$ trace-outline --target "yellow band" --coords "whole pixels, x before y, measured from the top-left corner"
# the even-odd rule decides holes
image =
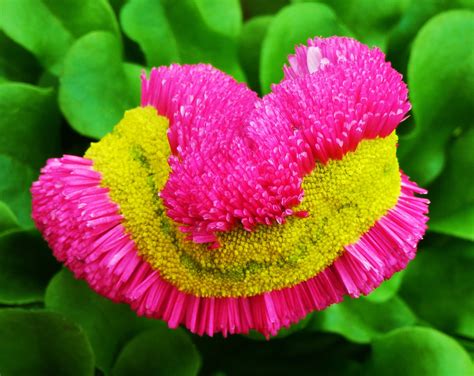
[[[160,272],[161,276],[181,290],[198,296],[233,297],[255,295],[264,292],[291,286],[313,277],[327,267],[343,252],[344,246],[355,242],[382,216],[397,203],[401,182],[396,152],[397,137],[394,133],[386,138],[362,141],[357,150],[348,154],[340,161],[331,161],[326,165],[317,165],[313,172],[304,179],[304,200],[297,210],[306,210],[311,215],[307,218],[288,218],[284,225],[259,226],[252,233],[239,228],[230,232],[217,234],[222,247],[210,251],[206,245],[200,245],[187,241],[174,222],[166,216],[165,209],[158,194],[166,182],[170,171],[167,160],[170,153],[166,132],[168,125],[168,119],[157,115],[153,107],[130,109],[112,132],[90,147],[85,156],[94,161],[94,168],[103,175],[103,186],[109,187],[112,200],[117,202],[125,219],[124,225],[136,243],[140,255]]]

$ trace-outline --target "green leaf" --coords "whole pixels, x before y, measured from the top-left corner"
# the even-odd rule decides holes
[[[283,8],[273,19],[265,36],[261,53],[260,70],[260,80],[262,91],[265,93],[269,92],[271,84],[279,82],[283,77],[283,65],[287,63],[287,55],[294,53],[296,44],[305,44],[308,39],[316,36],[349,35],[350,33],[338,20],[333,11],[328,7],[322,4],[308,3],[296,4]]]
[[[450,145],[446,167],[443,173],[434,183],[429,190],[429,196],[432,203],[430,207],[430,215],[429,230],[455,236],[469,240],[474,241],[474,186],[472,183],[472,174],[468,172],[474,167],[474,129],[469,129]]]
[[[388,56],[388,60],[392,62],[397,69],[405,73],[406,64],[408,59],[412,41],[415,37],[421,27],[431,18],[441,12],[451,9],[457,9],[461,8],[474,9],[474,2],[471,0],[418,0],[414,1],[399,1],[404,4],[406,9],[396,27],[392,30],[388,39],[388,44],[387,48]]]
[[[111,6],[106,0],[69,0],[65,1],[49,0],[42,0],[55,17],[60,20],[67,30],[70,31],[74,38],[78,38],[92,31],[108,31],[119,37],[120,34],[118,24]]]
[[[87,334],[95,354],[97,367],[106,373],[110,371],[116,356],[120,349],[136,334],[143,330],[157,327],[161,327],[161,322],[138,317],[127,305],[115,303],[93,292],[84,281],[76,280],[69,270],[63,269],[51,281],[46,291],[45,304],[48,309],[58,312],[80,325]]]
[[[105,30],[114,32],[118,38],[119,34],[118,26],[112,8],[105,0],[70,0],[65,2],[50,0],[2,0],[2,12],[0,12],[0,27],[9,37],[35,55],[44,67],[54,74],[61,73],[63,59],[74,39],[94,30]]]
[[[374,339],[387,332],[396,328],[413,325],[416,321],[416,318],[409,308],[399,297],[394,297],[382,303],[376,303],[363,298],[355,299],[348,299],[339,304],[336,304],[320,312],[315,314],[313,322],[309,324],[309,328],[340,334],[349,340],[358,343],[369,343]]]
[[[146,71],[144,67],[140,65],[136,64],[128,63],[124,63],[123,66],[127,82],[130,92],[130,96],[132,99],[132,101],[138,105],[141,101],[141,79],[140,77],[143,71]]]
[[[19,225],[17,220],[14,214],[5,202],[0,201],[0,235],[1,235],[5,232],[18,227]]]
[[[243,80],[244,76],[237,60],[237,36],[240,30],[242,21],[240,8],[238,2],[234,0],[217,1],[201,0],[184,0],[179,2],[164,0],[160,2],[149,0],[132,0],[121,9],[121,23],[128,36],[139,44],[146,57],[148,66],[168,65],[173,62],[192,63],[210,63],[232,75],[239,80]]]
[[[251,0],[241,0],[241,4],[244,15],[244,19],[248,19],[249,20],[255,17],[263,15],[268,15],[276,13],[283,7],[289,4],[289,0],[257,0],[259,1]]]
[[[236,8],[239,5],[234,1],[226,1],[230,8],[226,8],[220,5],[215,8],[219,13],[213,14],[209,14],[210,6],[203,7],[206,2],[195,0],[183,0],[178,2],[173,0],[162,0],[162,2],[167,18],[177,42],[180,59],[182,63],[194,64],[195,63],[209,63],[231,75],[239,81],[244,81],[245,77],[238,63],[237,46],[237,37],[234,35],[230,36],[222,33],[222,30],[229,27],[223,25],[228,22],[232,25],[237,24],[237,16],[240,29],[240,10]],[[231,17],[233,20],[220,20],[220,26],[209,27],[210,20],[214,20],[220,17]]]
[[[218,1],[212,0],[195,0],[196,5],[204,21],[209,28],[218,33],[234,38],[238,36],[241,30],[242,24],[242,14],[239,2],[238,0],[222,0]]]
[[[33,223],[31,217],[31,201],[30,186],[38,174],[30,167],[7,155],[0,154],[0,176],[5,177],[0,180],[0,200],[7,204],[17,218],[19,223],[23,227],[30,227]]]
[[[2,0],[0,16],[0,27],[9,37],[35,55],[44,67],[48,68],[52,72],[56,74],[60,72],[62,59],[72,42],[73,38],[71,34],[40,0]]]
[[[386,0],[382,2],[378,0],[348,0],[344,1],[336,0],[313,0],[316,2],[324,3],[332,8],[338,16],[356,35],[360,41],[370,46],[376,45],[385,51],[388,36],[391,29],[395,27],[404,12],[408,2],[400,0]],[[303,1],[293,1],[297,3]]]
[[[287,328],[285,327],[279,330],[278,334],[273,337],[267,338],[262,334],[256,331],[252,331],[247,335],[245,337],[255,340],[265,341],[269,340],[280,339],[285,338],[304,329],[312,322],[313,318],[313,314],[309,313],[303,319]]]
[[[14,230],[0,235],[0,303],[5,304],[21,304],[39,302],[43,301],[45,289],[50,279],[60,267],[56,261],[47,245],[41,237],[39,233],[35,230],[27,231]]]
[[[456,334],[474,338],[474,292],[472,288],[472,271],[474,267],[474,243],[447,238],[445,242],[438,241],[436,245],[421,251],[407,269],[400,292],[403,297],[418,316],[445,331]]]
[[[186,376],[197,375],[201,365],[200,356],[194,345],[187,334],[183,329],[170,330],[163,324],[161,328],[146,331],[138,335],[129,342],[122,350],[113,369],[113,374],[117,376],[140,375],[163,375]]]
[[[365,298],[371,302],[380,303],[385,302],[395,296],[401,284],[403,278],[404,270],[396,273],[389,279],[385,281],[378,287]]]
[[[244,24],[239,41],[239,56],[241,65],[244,70],[247,77],[249,86],[255,91],[260,92],[259,74],[260,60],[260,53],[263,42],[265,36],[271,21],[272,21],[272,16],[262,16],[260,17],[253,18]]]
[[[177,43],[170,25],[166,17],[165,11],[160,1],[146,0],[131,0],[121,9],[120,18],[124,31],[130,38],[138,43],[145,55],[148,66],[168,65],[174,62],[179,62],[179,55]]]
[[[122,117],[125,110],[139,105],[129,85],[122,61],[122,54],[120,42],[112,34],[105,32],[92,32],[81,38],[72,46],[65,59],[63,72],[60,78],[59,101],[61,109],[73,128],[78,132],[83,135],[95,138],[100,138],[110,131]]]
[[[428,328],[415,327],[413,328],[402,328],[394,331],[380,338],[373,343],[371,370],[373,375],[382,375],[387,376],[391,375],[418,376],[422,375],[439,376],[463,376],[472,375],[474,371],[470,357],[464,349],[452,338],[435,330]]]
[[[45,89],[22,83],[6,83],[0,85],[0,111],[2,115],[0,119],[0,154],[8,155],[23,163],[38,169],[43,165],[47,158],[59,153],[60,136],[59,125],[59,115],[54,94],[51,89]]]
[[[41,68],[34,55],[12,40],[1,31],[0,32],[0,77],[3,77],[6,81],[10,80],[15,81],[20,81],[32,83],[36,81],[39,77]]]
[[[466,47],[467,39],[459,36],[474,35],[474,13],[467,11],[457,10],[443,13],[433,18],[421,29],[414,42],[408,68],[408,80],[416,125],[415,129],[407,135],[401,138],[399,153],[404,170],[415,180],[424,186],[438,176],[444,167],[446,142],[450,139],[454,129],[472,124],[472,109],[474,105],[474,96],[471,95],[474,90],[474,50]]]
[[[1,309],[0,314],[0,369],[2,376],[27,375],[31,376],[40,375],[89,376],[94,374],[93,355],[88,341],[82,330],[73,323],[55,313],[40,311],[28,311],[16,309]]]

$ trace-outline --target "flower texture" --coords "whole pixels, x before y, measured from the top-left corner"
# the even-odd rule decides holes
[[[371,49],[350,38],[309,39],[307,46],[298,46],[284,70],[284,79],[263,98],[210,65],[174,65],[152,69],[149,79],[143,75],[141,107],[128,111],[112,132],[90,147],[83,158],[69,155],[49,160],[32,188],[33,218],[57,258],[99,293],[115,301],[128,303],[140,315],[162,319],[171,327],[183,325],[199,335],[246,333],[253,329],[269,336],[301,319],[310,312],[341,301],[346,294],[352,297],[367,294],[394,273],[404,268],[415,255],[417,244],[426,230],[428,200],[414,195],[426,193],[400,171],[396,157],[397,137],[394,130],[410,111],[406,86],[378,48]]]

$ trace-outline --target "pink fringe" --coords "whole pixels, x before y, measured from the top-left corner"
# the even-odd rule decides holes
[[[165,320],[172,329],[182,324],[192,332],[201,335],[248,333],[252,328],[267,336],[276,335],[280,328],[290,326],[311,312],[341,301],[345,294],[355,298],[362,294],[367,294],[394,273],[404,268],[415,255],[417,244],[426,230],[428,200],[416,197],[415,193],[427,193],[402,174],[402,190],[397,204],[354,244],[347,246],[344,253],[330,266],[314,277],[295,286],[250,297],[232,298],[204,298],[181,292],[174,286],[162,279],[157,271],[139,257],[134,243],[124,228],[118,205],[109,199],[108,189],[100,187],[101,175],[92,169],[92,160],[67,155],[59,159],[51,159],[43,169],[39,180],[33,184],[33,219],[53,250],[55,256],[74,272],[75,276],[86,280],[95,291],[117,302],[126,302],[140,315]]]

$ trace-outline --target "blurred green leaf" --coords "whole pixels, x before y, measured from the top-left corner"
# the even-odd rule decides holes
[[[122,117],[125,110],[139,105],[139,101],[133,97],[136,91],[131,90],[123,67],[120,42],[112,34],[105,32],[93,32],[79,39],[71,48],[64,61],[64,71],[60,78],[59,103],[64,114],[75,130],[83,135],[95,138],[100,138],[110,131]],[[137,86],[140,81],[137,77]]]
[[[0,21],[0,28],[12,39],[35,55],[44,67],[48,68],[52,72],[56,74],[60,72],[62,59],[72,42],[73,38],[71,34],[62,24],[50,11],[42,1],[34,0],[2,0],[1,4]]]
[[[260,92],[259,74],[260,62],[260,53],[264,38],[273,16],[260,16],[252,19],[245,23],[242,30],[239,41],[239,56],[242,67],[246,74],[249,87],[258,92]]]
[[[38,375],[85,376],[94,375],[93,355],[88,341],[82,330],[73,323],[55,313],[40,311],[28,311],[16,309],[0,309],[0,371],[3,376],[11,376],[24,375],[33,376]]]
[[[45,304],[48,309],[58,312],[77,323],[84,329],[88,336],[95,354],[97,366],[104,372],[109,372],[120,349],[136,334],[143,330],[157,327],[161,328],[163,323],[157,320],[150,320],[138,317],[127,305],[115,303],[93,292],[87,284],[83,281],[75,279],[71,272],[63,268],[51,281],[46,291]]]
[[[242,15],[239,2],[238,0],[221,0],[217,1],[213,0],[194,0],[197,6],[199,11],[202,16],[204,21],[209,28],[223,35],[226,35],[232,38],[236,38],[240,33],[242,25]]]
[[[351,341],[358,343],[369,343],[374,339],[385,333],[396,328],[413,325],[416,321],[416,318],[407,305],[398,297],[394,297],[382,303],[376,303],[363,298],[355,299],[348,298],[342,303],[333,305],[326,309],[315,314],[313,322],[308,325],[314,330],[319,330],[341,334]]]
[[[21,162],[38,169],[43,165],[47,158],[59,153],[60,136],[59,131],[59,116],[53,90],[39,88],[31,85],[20,83],[6,83],[0,85],[0,127],[0,153],[12,157]]]
[[[277,13],[280,9],[289,4],[290,0],[241,0],[241,4],[244,15],[244,19],[251,19],[255,17]]]
[[[119,37],[118,26],[112,8],[105,0],[70,0],[66,1],[44,0],[2,0],[0,16],[0,27],[13,40],[24,47],[36,56],[43,66],[55,74],[60,74],[63,59],[74,39],[94,30],[105,30],[114,32]]]
[[[7,36],[0,29],[0,77],[3,77],[5,81],[11,80],[14,81],[20,81],[32,83],[36,81],[40,73],[40,66],[33,54],[32,54]]]
[[[31,217],[31,198],[30,189],[31,185],[38,174],[29,166],[16,160],[8,155],[0,154],[0,174],[3,178],[0,181],[0,200],[6,203],[10,208],[17,218],[19,223],[23,227],[30,227],[33,223]]]
[[[398,291],[402,281],[404,273],[404,270],[396,273],[389,279],[385,281],[365,298],[366,300],[377,303],[381,303],[386,301],[390,299],[395,296]]]
[[[415,328],[402,328],[394,331],[376,340],[373,344],[373,349],[371,367],[372,375],[390,375],[419,376],[423,375],[438,376],[463,376],[472,375],[474,371],[470,357],[466,352],[455,340],[444,334],[429,328],[413,327]]]
[[[474,241],[474,186],[472,173],[470,173],[474,166],[474,129],[469,129],[450,145],[446,167],[443,173],[434,183],[429,190],[429,196],[431,200],[429,230],[438,232]]]
[[[50,11],[76,39],[92,31],[108,31],[118,36],[120,35],[118,24],[112,8],[107,0],[65,0],[61,1],[53,0],[40,0],[47,6]]]
[[[190,63],[210,63],[232,75],[237,79],[241,81],[245,79],[237,58],[237,37],[240,31],[242,22],[239,4],[236,0],[215,1],[203,0],[185,0],[178,2],[164,0],[160,2],[149,0],[132,0],[122,8],[121,17],[121,22],[125,31],[129,37],[138,43],[145,54],[148,66],[154,66],[165,65],[173,62]]]
[[[412,41],[415,37],[421,27],[431,18],[437,14],[444,11],[461,8],[474,9],[474,0],[417,0],[415,1],[411,0],[405,1],[401,0],[400,3],[405,3],[405,10],[398,24],[392,30],[389,36],[387,49],[388,55],[388,60],[392,62],[396,68],[404,73],[408,59]]]
[[[185,376],[197,375],[201,365],[201,361],[200,356],[194,345],[187,334],[183,329],[170,330],[163,324],[161,328],[157,328],[143,332],[128,342],[119,355],[113,369],[113,374],[117,376],[140,375],[162,375]]]
[[[466,40],[460,36],[474,35],[474,13],[464,10],[457,10],[443,13],[433,18],[421,29],[414,42],[408,68],[408,80],[416,125],[415,129],[406,136],[401,137],[399,152],[402,167],[413,179],[422,185],[429,183],[440,174],[444,166],[445,158],[445,147],[453,132],[458,127],[464,127],[473,123],[472,112],[474,105],[474,49],[466,47]]]
[[[131,0],[121,9],[120,18],[124,31],[130,38],[138,43],[145,55],[148,66],[168,65],[174,62],[179,62],[179,55],[177,43],[170,25],[166,17],[165,11],[160,1],[148,0]]]
[[[267,338],[262,334],[256,331],[252,331],[248,334],[244,336],[251,339],[263,341],[274,340],[285,338],[304,329],[312,322],[313,318],[313,313],[309,313],[304,318],[288,327],[284,327],[280,329],[277,335],[272,337]]]
[[[311,0],[316,2],[324,3],[332,8],[340,19],[351,29],[360,41],[370,46],[377,46],[385,51],[388,36],[403,14],[408,4],[407,0],[387,0],[383,1],[377,0],[348,0],[342,1],[338,0]],[[294,3],[312,1],[310,0],[293,0]]]
[[[123,66],[126,78],[130,96],[135,104],[135,106],[139,106],[141,99],[141,75],[143,71],[146,71],[144,67],[137,64],[128,63],[124,63]]]
[[[19,225],[17,220],[14,214],[5,202],[0,201],[0,236],[5,232],[9,230],[17,228]]]
[[[190,0],[183,0],[178,2],[173,0],[162,0],[167,18],[177,42],[180,59],[182,63],[210,63],[231,75],[239,81],[245,81],[245,77],[238,63],[237,46],[237,35],[223,34],[223,30],[231,29],[225,24],[230,24],[233,29],[240,29],[241,20],[240,11],[237,1],[226,1],[227,7],[220,5],[210,8],[208,1]],[[216,19],[220,19],[220,26],[209,27],[209,23]],[[216,12],[210,15],[210,11]]]
[[[474,270],[474,244],[470,242],[449,238],[443,243],[438,240],[437,244],[421,251],[407,269],[400,293],[414,311],[420,318],[429,322],[442,330],[455,334],[466,336],[474,338],[474,291],[472,287],[472,270]]]
[[[0,303],[5,304],[23,304],[43,301],[45,289],[50,279],[59,269],[59,265],[56,261],[47,245],[36,230],[25,231],[15,230],[0,235]]]
[[[328,7],[322,4],[310,3],[296,4],[283,8],[273,19],[264,38],[261,54],[260,69],[260,82],[263,93],[269,93],[271,83],[278,83],[283,77],[283,66],[287,61],[287,55],[294,53],[295,45],[306,43],[307,40],[316,36],[350,35],[350,32],[340,23],[332,10]]]

